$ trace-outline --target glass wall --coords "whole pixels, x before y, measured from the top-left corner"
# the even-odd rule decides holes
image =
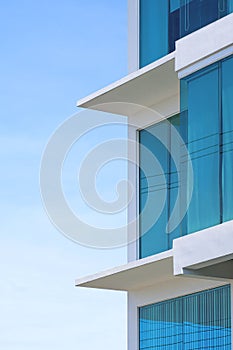
[[[140,161],[140,167],[139,186],[140,190],[139,203],[141,219],[139,223],[141,236],[140,239],[140,257],[143,257],[157,253],[168,249],[168,236],[166,233],[166,228],[168,217],[168,200],[166,195],[169,172],[169,157],[168,148],[169,124],[165,121],[142,130],[139,133],[139,141],[140,147],[139,151]],[[160,167],[155,164],[152,167],[152,161],[148,153],[148,150],[154,155],[160,164]],[[165,145],[155,136],[159,134],[164,135]],[[147,210],[144,210],[147,202],[149,197],[149,205]],[[164,208],[160,214],[157,210],[160,206]],[[150,223],[154,217],[154,223],[151,227]]]
[[[183,118],[183,125],[178,114],[166,120],[139,131],[139,152],[140,164],[139,187],[139,202],[140,218],[139,222],[140,234],[140,258],[155,254],[172,248],[172,241],[181,235],[181,225],[179,225],[173,230],[168,227],[168,222],[175,205],[179,189],[179,164],[175,164],[174,160],[171,155],[176,153],[180,161],[179,155],[181,146],[178,139],[175,130],[185,139],[186,122]],[[152,164],[154,158],[158,163]],[[147,210],[144,209],[147,203]]]
[[[233,219],[233,78],[233,56],[212,65],[181,80],[181,110],[180,114],[149,127],[139,132],[139,159],[141,169],[139,179],[139,209],[140,213],[139,224],[140,237],[139,242],[139,258],[143,258],[172,248],[172,244],[174,239]],[[176,130],[181,137],[188,151],[193,169],[193,190],[190,205],[188,201],[188,195],[190,188],[187,160],[182,154],[182,143],[177,142],[176,135],[172,130]],[[168,225],[178,197],[179,206],[187,211],[185,217],[177,217],[178,224],[174,229]],[[152,165],[152,157],[148,157],[148,150],[157,160],[160,166]],[[174,161],[174,153],[178,161]],[[158,212],[162,207],[162,213]]]
[[[200,71],[184,79],[181,83],[181,103],[183,115],[186,115],[188,126],[187,147],[191,157],[194,174],[194,180],[193,195],[183,226],[183,232],[188,234],[209,227],[213,226],[228,220],[233,219],[233,106],[233,84],[232,80],[233,68],[233,58],[231,57]]]
[[[159,349],[170,350],[174,349],[179,350],[201,349],[210,350],[216,349],[227,350],[231,350],[231,306],[230,297],[231,291],[229,285],[173,299],[139,308],[139,332],[140,350],[148,349],[155,350]]]
[[[186,82],[188,107],[187,105],[188,141],[187,147],[191,158],[194,175],[193,193],[191,202],[188,210],[187,221],[187,233],[194,232],[220,223],[220,212],[219,179],[219,143],[220,139],[219,110],[220,100],[219,102],[218,65],[215,65],[210,68],[195,74],[185,80]]]
[[[225,16],[233,11],[233,0],[149,0],[140,0],[139,43],[139,61],[140,68],[158,59],[175,50],[175,41],[221,18]]]

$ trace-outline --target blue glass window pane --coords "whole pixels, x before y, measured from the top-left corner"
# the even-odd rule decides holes
[[[229,0],[228,3],[228,13],[232,13],[233,11],[233,0]]]
[[[158,253],[172,248],[173,240],[181,236],[182,234],[180,215],[180,201],[177,202],[179,192],[185,191],[181,187],[180,180],[182,153],[183,144],[178,136],[179,134],[185,143],[187,135],[187,118],[180,120],[180,115],[175,115],[167,120],[156,124],[140,131],[139,136],[140,145],[139,149],[140,153],[140,164],[139,181],[140,195],[139,199],[140,217],[139,223],[140,233],[140,258]],[[163,168],[159,169],[148,156],[148,149]],[[143,211],[148,200],[149,197],[149,204],[146,211]],[[164,144],[161,143],[156,135],[162,137]],[[153,223],[149,230],[147,228],[152,219]],[[160,214],[161,203],[164,207],[163,211]],[[176,164],[172,158],[176,153]],[[173,220],[171,225],[169,220],[172,214]],[[162,204],[163,197],[167,200]],[[174,228],[174,220],[176,227]]]
[[[201,349],[210,350],[214,349],[231,350],[231,306],[230,297],[231,291],[229,285],[213,289],[204,291],[186,296],[165,301],[139,308],[139,339],[140,341],[139,350],[153,350],[162,349],[171,350],[176,349],[180,350]]]
[[[139,189],[140,187],[139,206],[140,214],[141,216],[139,221],[140,237],[140,258],[155,254],[164,251],[168,249],[168,235],[166,232],[166,228],[168,217],[168,204],[166,199],[165,205],[163,201],[163,196],[166,196],[168,177],[168,168],[169,162],[167,146],[162,144],[156,136],[157,133],[164,135],[164,139],[168,142],[169,130],[167,122],[162,122],[140,131],[139,136],[140,147],[139,145],[140,168]],[[152,160],[148,157],[148,150],[157,160],[162,168],[161,169],[152,164]],[[149,202],[148,209],[144,211],[146,202],[149,197]],[[160,215],[160,209],[162,202],[164,206]],[[146,228],[150,226],[150,222],[154,223],[150,229]]]
[[[140,68],[160,58],[168,53],[168,0],[141,0],[140,3],[140,55],[139,59],[140,63]]]
[[[187,219],[187,233],[194,232],[220,223],[219,169],[219,106],[218,67],[216,64],[209,69],[206,69],[200,73],[196,73],[187,79],[188,97],[188,150],[191,157],[194,174],[194,183],[192,199],[188,210]]]
[[[174,11],[180,8],[180,0],[170,0],[170,11]]]
[[[223,134],[222,139],[223,144],[222,147],[222,174],[223,208],[223,221],[233,219],[233,78],[233,58],[227,60],[222,62],[222,130]]]

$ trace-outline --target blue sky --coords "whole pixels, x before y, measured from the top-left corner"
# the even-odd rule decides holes
[[[40,162],[43,150],[50,136],[60,123],[77,111],[76,100],[118,79],[127,74],[127,0],[51,1],[1,1],[0,22],[1,56],[0,74],[1,122],[1,224],[0,267],[1,271],[0,288],[0,348],[7,350],[66,349],[97,349],[109,348],[113,350],[126,348],[126,297],[124,293],[74,288],[74,278],[126,262],[126,253],[124,248],[104,251],[83,247],[68,240],[53,227],[43,209],[40,195],[39,180]],[[67,166],[65,179],[67,187],[72,194],[74,149],[70,162]],[[105,181],[99,182],[100,192],[109,191]],[[104,174],[109,175],[110,168]]]

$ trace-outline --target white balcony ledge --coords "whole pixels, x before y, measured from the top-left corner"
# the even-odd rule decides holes
[[[227,222],[181,237],[173,241],[174,269],[174,275],[187,275],[185,274],[200,275],[214,277],[230,278],[231,275],[233,279],[233,265],[231,260],[233,259],[233,220]]]
[[[179,79],[201,69],[209,65],[233,54],[233,33],[232,29],[233,23],[233,13],[228,15],[182,38],[176,42],[176,56],[175,69],[178,73]]]
[[[229,281],[233,279],[233,220],[216,226],[208,228],[198,232],[178,238],[173,241],[173,249],[139,260],[134,261],[122,266],[116,267],[106,271],[82,278],[76,280],[76,286],[83,287],[124,291],[129,291],[143,288],[157,284],[178,276],[199,278]]]
[[[78,107],[93,109],[115,114],[119,114],[129,116],[140,112],[142,108],[141,106],[154,109],[164,101],[171,99],[175,99],[176,109],[178,109],[179,101],[179,80],[174,68],[175,62],[175,51],[143,68],[132,73],[102,89],[76,102]],[[126,104],[132,104],[127,106]]]
[[[110,269],[106,271],[82,278],[76,280],[75,285],[80,287],[84,287],[115,290],[124,291],[139,289],[143,287],[152,285],[160,281],[164,281],[173,276],[173,257],[172,250],[170,250],[165,252],[139,260],[132,262],[122,266]]]

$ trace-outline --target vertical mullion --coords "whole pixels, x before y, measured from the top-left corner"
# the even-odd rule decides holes
[[[220,204],[219,202],[220,214],[220,223],[224,222],[223,221],[223,192],[222,194],[223,188],[223,127],[222,106],[222,65],[220,62],[218,65],[218,81],[219,101],[219,172],[218,170],[219,176],[219,198]]]
[[[168,224],[170,216],[171,206],[171,196],[170,192],[171,182],[171,121],[168,121],[168,147],[167,147],[169,151],[168,152],[168,169],[167,188],[167,228],[167,239],[168,249],[170,249],[170,228]]]
[[[168,4],[168,11],[167,15],[168,23],[167,22],[168,26],[168,30],[167,41],[168,53],[170,53],[170,16],[171,6],[170,1],[172,0],[167,0]]]

